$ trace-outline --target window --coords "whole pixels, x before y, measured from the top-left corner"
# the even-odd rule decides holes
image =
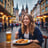
[[[46,0],[46,4],[48,4],[48,0]]]
[[[5,9],[6,7],[6,0],[5,1]]]
[[[9,3],[9,0],[8,1]]]
[[[44,12],[44,9],[42,9],[42,12]]]
[[[45,6],[45,3],[43,3],[43,6]]]
[[[41,5],[41,9],[43,6],[44,5]]]
[[[48,10],[46,6],[45,11],[47,11]]]
[[[3,0],[0,0],[2,2],[3,4]]]

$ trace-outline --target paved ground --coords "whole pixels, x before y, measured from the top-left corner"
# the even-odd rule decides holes
[[[0,43],[3,42],[6,40],[6,33],[5,32],[0,32]],[[16,27],[14,27],[13,31],[12,31],[12,38],[11,38],[13,40],[15,39],[14,36],[15,36],[15,32],[18,31],[18,30],[20,27],[18,27],[16,28]],[[44,30],[43,32],[42,30],[39,28],[41,31],[43,35],[45,35],[48,36],[48,33]],[[44,48],[44,42],[42,46],[42,48]],[[48,46],[48,40],[47,40],[47,46]],[[48,47],[47,47],[48,48]]]
[[[6,32],[0,32],[0,42],[4,42],[6,39]],[[12,38],[10,39],[14,40],[15,38],[14,39],[15,34],[16,30],[17,32],[20,27],[16,27],[18,28],[14,27],[12,33]],[[9,31],[11,31],[10,29]]]

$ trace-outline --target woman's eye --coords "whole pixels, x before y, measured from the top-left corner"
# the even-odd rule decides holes
[[[23,20],[27,20],[29,19],[25,19]]]
[[[28,18],[24,18],[24,20],[30,20]]]

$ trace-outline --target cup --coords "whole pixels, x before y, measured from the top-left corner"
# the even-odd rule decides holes
[[[12,32],[8,31],[6,33],[6,41],[7,43],[11,43],[11,33]]]

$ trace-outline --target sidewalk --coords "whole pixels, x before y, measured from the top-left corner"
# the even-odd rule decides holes
[[[10,30],[12,28],[9,27],[5,30]],[[2,28],[2,32],[6,31],[4,30],[6,29]]]
[[[48,32],[44,29],[41,29],[43,28],[36,26],[39,28],[43,35],[48,36]]]

